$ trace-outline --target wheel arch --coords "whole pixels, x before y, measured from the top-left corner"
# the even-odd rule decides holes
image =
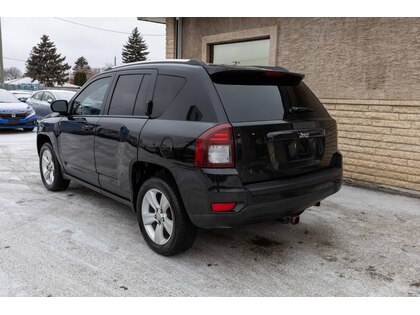
[[[52,142],[48,135],[43,134],[39,134],[37,137],[37,150],[38,156],[42,147],[45,143],[50,143],[52,146]]]
[[[147,162],[141,161],[136,161],[131,167],[130,185],[131,189],[133,209],[136,213],[136,206],[138,194],[140,188],[144,182],[152,177],[158,177],[163,179],[169,182],[169,184],[172,184],[174,189],[179,196],[182,203],[182,198],[175,178],[170,169],[164,166],[154,163]]]

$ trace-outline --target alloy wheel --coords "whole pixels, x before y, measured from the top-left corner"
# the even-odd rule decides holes
[[[144,195],[141,208],[143,225],[150,239],[155,243],[159,245],[164,245],[169,241],[173,233],[174,217],[172,209],[167,197],[159,189],[149,189]]]
[[[54,172],[55,168],[53,159],[52,154],[49,150],[45,150],[42,155],[41,160],[42,171],[43,177],[47,185],[52,185],[54,181]]]

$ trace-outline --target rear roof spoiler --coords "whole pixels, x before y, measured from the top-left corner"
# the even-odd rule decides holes
[[[251,84],[264,85],[268,84],[285,85],[297,85],[304,79],[304,75],[302,74],[290,72],[286,69],[279,67],[256,67],[258,66],[243,67],[211,65],[203,66],[209,74],[213,82],[225,84]]]
[[[270,67],[243,67],[239,68],[233,67],[222,67],[204,66],[214,83],[229,84],[262,85],[297,85],[302,81],[305,76],[303,74],[290,72],[285,69]]]

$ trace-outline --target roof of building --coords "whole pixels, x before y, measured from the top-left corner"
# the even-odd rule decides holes
[[[156,23],[161,24],[166,24],[166,17],[137,17],[138,20],[143,21]]]

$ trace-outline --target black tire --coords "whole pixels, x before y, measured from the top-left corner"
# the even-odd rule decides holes
[[[62,191],[67,189],[71,181],[63,178],[60,165],[58,161],[52,146],[50,143],[45,143],[41,148],[39,156],[39,165],[41,177],[43,183],[46,188],[51,191]],[[50,184],[44,177],[42,166],[42,159],[46,151],[48,151],[51,153],[52,161],[54,165],[54,169],[52,173],[53,173],[54,177]]]
[[[164,256],[171,256],[182,252],[190,248],[194,242],[197,234],[197,227],[192,224],[183,206],[182,200],[173,184],[169,181],[156,177],[152,177],[144,182],[139,191],[136,206],[137,216],[140,229],[143,236],[148,246],[157,253]],[[156,189],[163,193],[168,201],[173,214],[173,228],[172,233],[165,244],[161,245],[158,244],[149,236],[143,223],[142,207],[144,195],[151,189]]]
[[[35,129],[33,128],[23,128],[23,131],[27,132],[31,132]]]

